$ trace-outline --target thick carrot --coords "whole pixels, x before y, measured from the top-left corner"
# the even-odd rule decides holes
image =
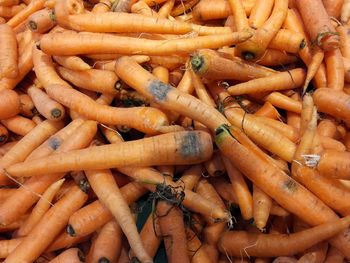
[[[67,223],[70,215],[84,204],[87,199],[87,195],[77,186],[71,188],[71,190],[48,211],[38,223],[23,240],[9,255],[4,262],[32,262],[46,249]]]
[[[270,42],[274,36],[275,36],[282,25],[287,14],[288,6],[288,0],[275,0],[275,4],[270,17],[261,27],[257,29],[253,36],[253,37],[242,43],[237,45],[238,51],[241,57],[247,60],[251,60],[256,59],[262,57]]]
[[[270,15],[273,7],[274,1],[274,0],[263,1],[256,1],[256,2],[251,11],[248,22],[250,27],[254,29],[257,29],[261,27],[268,18]]]
[[[18,68],[17,63],[18,57],[16,36],[13,30],[9,25],[5,24],[0,24],[0,46],[2,47],[0,53],[0,78],[6,77],[11,78],[15,78],[18,74]]]
[[[334,89],[337,90],[342,90],[344,87],[344,65],[342,55],[339,49],[335,49],[335,50],[325,52],[325,59],[327,74],[327,82],[328,88]]]
[[[254,185],[253,188],[253,210],[254,222],[257,227],[260,231],[264,231],[268,219],[270,214],[270,212],[272,205],[272,199],[259,188],[258,187]]]
[[[343,152],[332,150],[328,150],[323,152],[319,161],[317,165],[317,170],[323,175],[328,177],[332,177],[336,178],[345,179],[349,178],[350,171],[350,167],[348,159],[349,157],[349,152]]]
[[[54,11],[49,9],[43,9],[34,13],[28,17],[27,22],[27,26],[31,31],[39,33],[44,33],[48,31],[55,26],[56,23],[55,18]]]
[[[91,66],[85,62],[79,57],[75,56],[53,56],[53,58],[56,62],[62,66],[67,69],[83,71],[86,70],[91,69]]]
[[[341,11],[341,22],[345,24],[346,23],[348,22],[350,15],[350,1],[348,0],[344,0],[344,1]]]
[[[17,190],[13,195],[0,205],[0,222],[5,225],[10,223],[22,215],[26,213],[39,198],[42,193],[54,182],[62,178],[66,174],[50,174],[50,173],[42,176],[30,178],[20,187]],[[57,140],[49,140],[48,143],[59,152],[63,152],[83,148],[88,146],[95,135],[97,130],[96,123],[92,121],[87,121],[77,129],[72,129],[69,126],[70,132],[63,135],[64,143],[57,143]],[[55,132],[55,130],[36,145],[36,147],[44,140]],[[47,121],[44,121],[43,124],[39,124],[37,127],[44,126]],[[58,122],[54,122],[55,125],[58,125]],[[53,150],[52,148],[49,152],[50,154]],[[29,155],[28,153],[23,159]],[[66,140],[68,136],[69,140]]]
[[[229,59],[225,58],[221,56],[216,52],[212,50],[203,49],[198,51],[192,56],[191,61],[191,66],[194,72],[200,76],[205,78],[212,79],[232,79],[236,80],[245,81],[257,78],[265,77],[274,74],[274,71],[257,65],[255,64],[246,62],[237,58]]]
[[[31,119],[20,116],[22,115],[19,115],[6,119],[0,121],[7,129],[15,133],[16,134],[23,136],[29,133],[36,125]]]
[[[16,236],[19,237],[26,236],[32,229],[41,219],[43,216],[49,209],[52,203],[51,203],[56,194],[62,185],[65,179],[61,179],[51,185],[43,194],[40,199],[31,212],[31,214],[16,232]]]
[[[118,92],[118,83],[119,85],[118,78],[114,72],[109,71],[105,70],[89,69],[82,71],[76,71],[72,70],[62,67],[58,67],[58,71],[61,76],[66,80],[78,87],[102,93],[106,93],[115,94]]]
[[[203,245],[201,241],[194,231],[189,228],[186,228],[187,244],[187,248],[189,256],[190,256],[191,262],[196,263],[207,263],[212,262],[211,259],[207,253],[206,249]]]
[[[306,29],[310,36],[312,42],[315,43],[325,51],[329,51],[335,49],[339,47],[339,36],[334,28],[321,0],[300,0],[296,1],[296,5],[304,23]]]
[[[182,211],[177,207],[170,203],[164,200],[159,200],[157,204],[156,211],[156,216],[159,223],[159,227],[161,231],[160,235],[162,236],[164,241],[168,262],[171,263],[180,262],[189,263],[190,261],[187,251],[187,246],[185,230]]]
[[[122,232],[120,227],[116,221],[112,220],[104,225],[99,232],[96,237],[93,241],[86,259],[87,262],[115,262],[119,257],[122,245]]]
[[[342,6],[344,2],[344,0],[322,0],[324,6],[327,12],[330,17],[339,18],[339,17],[341,13]]]
[[[20,111],[21,107],[19,97],[16,91],[10,90],[5,89],[0,91],[0,120],[5,119],[16,116]]]
[[[264,101],[266,101],[270,102],[273,106],[292,112],[296,113],[300,113],[302,109],[302,103],[289,97],[279,92],[272,92],[264,98]]]
[[[254,115],[259,116],[265,117],[271,119],[277,120],[280,119],[280,115],[276,108],[269,102],[267,100],[254,114]]]
[[[0,145],[2,145],[6,143],[8,139],[9,135],[9,133],[6,127],[0,124]]]
[[[27,89],[28,94],[32,99],[36,108],[41,115],[50,120],[61,120],[65,115],[65,111],[63,106],[57,102],[51,99],[45,92],[38,88],[34,86],[32,86]]]
[[[32,14],[37,11],[43,8],[45,4],[46,1],[44,0],[32,0],[26,7],[10,19],[7,23],[9,25],[13,28],[26,19]]]
[[[89,54],[102,54],[107,53],[126,54],[165,55],[191,52],[201,48],[218,48],[227,45],[231,45],[245,40],[251,37],[250,33],[243,32],[219,35],[201,36],[192,38],[165,40],[154,40],[134,38],[107,34],[82,32],[83,33],[61,33],[45,34],[40,41],[40,47],[45,53],[53,55],[66,55]]]
[[[77,263],[85,262],[85,258],[83,253],[80,249],[76,248],[71,248],[66,250],[61,253],[56,257],[48,262],[49,263],[60,263],[64,262]]]
[[[349,226],[349,216],[341,219],[331,221],[312,228],[307,229],[302,231],[290,234],[261,234],[249,233],[241,231],[235,231],[225,232],[221,238],[219,244],[219,250],[223,253],[227,253],[228,255],[245,257],[249,256],[260,257],[268,257],[291,256],[308,248],[322,241],[330,238],[341,231],[345,229]]]
[[[245,220],[248,220],[253,218],[253,198],[250,192],[242,174],[232,164],[226,157],[223,157],[223,161],[225,165],[228,174],[231,182],[233,192],[237,198],[238,204],[239,205],[242,216]]]
[[[117,221],[127,238],[131,247],[134,251],[138,259],[142,262],[149,262],[151,259],[147,253],[144,248],[131,214],[130,210],[127,204],[124,200],[122,196],[118,186],[115,182],[114,178],[109,170],[85,170],[86,175],[92,188],[103,205],[105,205],[111,212]],[[118,206],[114,205],[118,202]]]
[[[233,86],[227,88],[227,92],[233,95],[240,95],[253,93],[257,93],[269,91],[283,90],[288,89],[294,89],[302,86],[304,82],[305,78],[305,71],[300,68],[296,68],[298,69],[293,69],[289,71],[285,72],[276,73],[270,76],[260,78],[251,80],[243,83],[237,84]]]

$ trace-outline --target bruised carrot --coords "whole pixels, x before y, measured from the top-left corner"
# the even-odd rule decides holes
[[[336,31],[332,25],[329,17],[327,13],[321,0],[312,1],[308,0],[303,0],[301,1],[296,1],[296,5],[300,13],[303,20],[306,29],[310,36],[312,42],[315,43],[325,51],[329,51],[335,49],[339,47],[339,37]]]
[[[60,34],[56,33],[44,35],[40,41],[40,48],[46,53],[52,55],[66,55],[89,54],[100,54],[109,53],[124,54],[165,55],[191,52],[201,48],[218,48],[227,45],[231,45],[245,40],[252,36],[250,33],[243,32],[219,35],[201,36],[193,38],[165,40],[157,40],[141,39],[107,34],[82,32],[83,33],[64,33]]]
[[[57,102],[53,100],[43,91],[34,86],[32,86],[27,89],[28,94],[32,99],[36,108],[41,115],[50,120],[61,120],[65,115],[65,111],[63,106]]]
[[[119,85],[118,78],[114,72],[109,71],[105,70],[89,69],[82,71],[76,71],[72,70],[62,67],[58,67],[58,71],[61,76],[66,80],[78,87],[102,93],[116,94],[118,90],[118,83]]]
[[[68,249],[59,254],[58,256],[53,259],[48,262],[50,263],[56,263],[65,262],[78,263],[85,262],[85,258],[82,251],[77,248],[72,248]]]
[[[6,89],[0,91],[0,120],[5,119],[12,117],[13,117],[19,113],[21,108],[20,104],[20,100],[18,95],[15,91]]]
[[[311,228],[291,234],[257,234],[240,231],[235,231],[225,232],[221,238],[219,244],[219,250],[223,253],[233,256],[240,256],[245,257],[249,256],[260,257],[268,257],[291,256],[308,248],[320,242],[333,236],[339,232],[347,228],[349,224],[349,216],[341,219],[336,220]],[[280,245],[284,243],[284,247]]]
[[[19,115],[6,119],[0,121],[7,129],[19,135],[21,135],[23,136],[29,133],[36,125],[31,119],[26,118]]]
[[[13,30],[9,25],[5,24],[0,24],[0,46],[2,47],[0,53],[0,78],[6,77],[11,78],[15,78],[18,74],[18,69],[17,62],[18,58],[17,47],[17,43],[15,34]]]
[[[93,241],[86,259],[87,262],[115,262],[119,256],[122,245],[122,232],[120,227],[116,221],[112,220],[103,226],[99,232],[97,236]]]
[[[87,199],[87,195],[77,186],[75,186],[60,200],[48,211],[38,223],[23,240],[8,256],[5,261],[10,262],[18,261],[23,262],[32,262],[44,251],[64,227],[72,213],[83,205]],[[42,234],[44,230],[45,234]],[[31,249],[27,248],[31,247]]]
[[[53,10],[47,9],[43,9],[36,12],[29,16],[27,20],[28,20],[27,25],[30,30],[34,32],[40,33],[44,33],[48,31],[55,26],[55,16]]]

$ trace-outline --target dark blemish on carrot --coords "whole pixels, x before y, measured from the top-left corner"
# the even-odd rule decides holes
[[[201,152],[201,147],[200,142],[198,137],[198,133],[194,132],[188,132],[187,134],[182,137],[181,147],[180,150],[181,154],[183,157],[187,157],[198,156]]]
[[[105,258],[107,257],[103,257],[99,259],[98,262],[99,263],[110,263],[109,259]]]
[[[148,88],[150,92],[156,101],[162,101],[166,98],[168,93],[171,89],[172,87],[169,85],[162,82],[158,80],[155,80],[151,82]]]
[[[0,143],[2,143],[6,141],[8,137],[7,135],[1,135],[0,138]]]
[[[76,233],[75,232],[74,228],[70,225],[67,225],[66,230],[66,231],[70,236],[74,237]]]
[[[290,192],[294,192],[297,189],[298,185],[296,181],[295,183],[295,181],[291,179],[286,179],[288,180],[284,182],[284,187],[290,191]]]
[[[60,139],[59,139],[55,137],[51,138],[49,141],[49,145],[53,150],[57,150],[58,148],[61,144],[61,143]]]
[[[78,255],[78,257],[81,262],[85,262],[85,258],[86,260],[84,253],[79,249],[77,253]]]

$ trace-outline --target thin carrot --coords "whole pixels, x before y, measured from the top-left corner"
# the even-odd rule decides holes
[[[218,48],[227,45],[231,45],[245,40],[252,36],[250,33],[243,32],[219,35],[201,36],[193,38],[166,40],[154,40],[134,38],[107,34],[82,32],[83,33],[56,33],[44,35],[40,41],[40,47],[45,53],[53,55],[66,55],[111,53],[122,54],[167,55],[171,54],[186,53],[194,51],[200,48]]]
[[[60,188],[62,185],[65,179],[61,179],[54,183],[45,191],[36,205],[33,209],[30,215],[26,220],[16,232],[16,236],[19,237],[26,236],[32,229],[41,219],[44,214],[49,210],[52,201],[57,192]]]
[[[229,0],[228,3],[235,22],[235,26],[238,32],[239,31],[244,31],[251,32],[253,31],[250,27],[248,23],[248,21],[243,5],[242,1],[238,0]]]
[[[108,0],[101,0],[96,4],[95,4],[92,10],[91,11],[91,12],[96,13],[104,13],[110,11],[111,11],[112,3]]]
[[[150,17],[159,17],[157,13],[157,12],[152,9],[143,1],[139,1],[137,2],[131,6],[131,13],[139,14],[142,15]]]
[[[272,8],[273,8],[274,0],[263,1],[256,1],[256,2],[251,11],[248,22],[250,27],[254,29],[257,29],[261,27],[268,18],[270,16]]]
[[[30,15],[44,7],[46,1],[44,0],[32,0],[26,7],[10,19],[7,23],[9,25],[13,28],[18,25],[21,21],[23,21],[29,17]]]
[[[56,62],[62,66],[67,69],[84,71],[85,70],[91,69],[91,66],[85,62],[79,57],[75,56],[53,56],[53,58]]]
[[[324,136],[319,136],[319,139],[320,143],[325,150],[330,149],[336,150],[339,151],[346,151],[346,146],[341,142],[332,138]]]
[[[150,256],[147,253],[144,248],[131,214],[130,210],[127,204],[124,200],[122,196],[118,186],[115,182],[114,178],[109,170],[85,170],[85,173],[89,181],[92,188],[98,197],[101,202],[109,209],[117,221],[127,238],[131,247],[134,251],[138,259],[142,262],[147,262],[151,260]],[[118,206],[114,205],[118,202]]]
[[[276,108],[269,102],[267,100],[254,114],[254,115],[259,116],[265,117],[276,120],[280,119],[280,115]]]
[[[17,62],[18,58],[17,47],[17,43],[15,34],[13,30],[9,25],[5,24],[0,24],[0,44],[1,48],[0,57],[0,78],[6,77],[11,78],[15,78],[18,74],[18,69]]]
[[[19,135],[21,135],[23,136],[29,133],[36,125],[31,119],[26,118],[19,115],[6,119],[0,121],[7,129]]]
[[[299,11],[304,22],[304,24],[310,36],[312,42],[315,43],[325,51],[329,51],[335,49],[339,47],[339,37],[336,31],[332,25],[329,17],[321,0],[304,0],[300,1],[296,1],[296,5]]]
[[[65,115],[65,111],[63,106],[57,102],[53,100],[43,91],[34,86],[30,86],[27,91],[29,96],[31,97],[38,112],[46,118],[50,120],[61,120]]]
[[[19,96],[21,107],[21,109],[20,114],[24,116],[29,118],[33,118],[35,113],[37,113],[35,106],[31,98],[28,94],[22,93],[20,93]]]
[[[87,262],[115,262],[119,257],[122,245],[122,232],[120,227],[116,221],[112,220],[104,225],[99,232],[96,237],[93,241],[90,249],[86,259]]]
[[[228,255],[245,257],[249,256],[266,257],[291,256],[308,248],[316,244],[333,236],[339,232],[345,229],[349,226],[349,216],[341,219],[331,221],[312,228],[291,234],[261,234],[249,233],[241,231],[235,231],[225,232],[219,243],[219,250],[223,253],[227,253]],[[280,245],[284,243],[284,247]]]
[[[254,222],[257,227],[260,231],[264,231],[266,224],[270,214],[270,212],[272,205],[272,199],[259,188],[258,187],[254,185],[253,188],[253,210]]]
[[[196,5],[199,1],[200,0],[192,0],[188,1],[184,2],[186,3],[181,3],[174,7],[171,12],[170,15],[175,17],[180,15],[183,14],[187,14],[185,13],[189,10],[192,11],[192,7]]]
[[[268,101],[274,106],[278,108],[285,109],[285,110],[297,113],[300,113],[302,109],[302,106],[300,102],[293,99],[279,92],[273,92],[264,98],[264,101]]]
[[[308,65],[307,74],[305,80],[305,82],[303,88],[303,94],[305,93],[308,86],[311,80],[313,79],[317,72],[325,56],[323,51],[319,49],[315,49],[311,62]],[[329,81],[331,81],[330,79]],[[329,78],[329,75],[328,76]]]
[[[85,258],[82,251],[77,248],[71,248],[66,250],[61,253],[56,257],[48,262],[49,263],[58,263],[63,262],[78,263],[85,262]]]
[[[44,33],[48,31],[55,26],[55,16],[53,10],[47,9],[43,9],[34,13],[28,17],[27,21],[27,25],[30,30],[34,32],[40,33]]]
[[[1,0],[0,2],[0,6],[9,6],[18,5],[19,3],[19,1],[17,0]]]
[[[32,262],[44,251],[64,227],[68,220],[70,215],[84,204],[87,199],[87,195],[77,186],[71,188],[71,190],[48,211],[38,223],[23,240],[9,255],[4,262]]]
[[[20,105],[20,100],[18,95],[17,92],[10,90],[5,89],[0,91],[0,120],[5,119],[16,116],[20,111],[21,106]]]
[[[276,73],[270,76],[260,78],[251,80],[243,83],[237,84],[233,86],[227,88],[227,92],[233,95],[240,95],[253,93],[257,93],[269,91],[283,90],[288,89],[292,89],[300,87],[304,83],[305,77],[305,71],[300,68],[296,68],[298,69],[293,69],[289,71],[285,72]]]

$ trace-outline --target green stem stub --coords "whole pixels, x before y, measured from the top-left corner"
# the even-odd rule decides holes
[[[202,70],[202,66],[203,68],[204,61],[203,57],[199,55],[196,55],[191,58],[191,66],[194,72],[197,73],[201,72]]]
[[[218,127],[215,131],[215,142],[218,146],[223,142],[224,138],[224,137],[228,135],[232,137],[231,133],[227,124],[222,124],[222,125]]]

